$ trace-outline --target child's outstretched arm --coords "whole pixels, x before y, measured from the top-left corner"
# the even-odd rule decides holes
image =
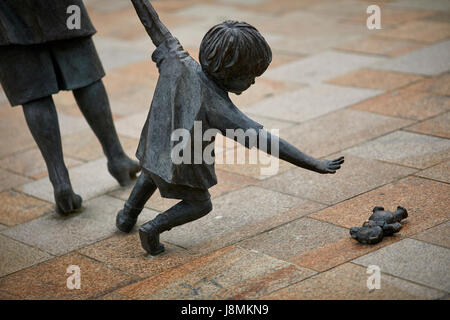
[[[278,154],[278,158],[293,164],[299,167],[309,170],[324,174],[330,173],[332,174],[336,172],[341,166],[344,162],[344,156],[334,160],[322,160],[316,159],[302,152],[286,141],[282,138],[276,137],[279,141]],[[273,136],[268,132],[264,130],[267,137],[267,141],[263,143],[260,140],[261,135],[258,136],[257,146],[260,150],[262,145],[264,146],[263,150],[269,154],[273,154],[272,146],[272,142]]]
[[[160,20],[158,15],[153,7],[148,0],[131,0],[132,3],[140,19],[152,41],[157,48],[163,41],[172,36],[171,34],[164,24]]]

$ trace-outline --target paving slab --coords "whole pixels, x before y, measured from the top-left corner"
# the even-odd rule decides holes
[[[217,4],[199,3],[177,11],[175,15],[185,18],[197,19],[197,23],[191,23],[187,25],[178,27],[172,29],[171,33],[180,40],[180,43],[184,46],[192,48],[199,48],[201,41],[208,30],[213,26],[227,20],[233,20],[244,21],[255,26],[261,26],[265,24],[270,16],[266,14],[257,13],[247,10],[239,9],[234,7]],[[263,36],[267,39],[269,35],[265,34]]]
[[[450,36],[450,24],[443,22],[438,22],[426,20],[418,20],[414,21],[411,21],[396,27],[392,28],[384,28],[379,34],[380,36],[390,38],[410,40],[423,42],[430,43],[434,43],[445,39]]]
[[[12,190],[8,190],[0,193],[0,201],[1,205],[0,216],[0,223],[10,226],[12,226],[23,223],[41,216],[47,213],[54,211],[54,205],[49,203],[26,195]]]
[[[141,89],[137,89],[125,94],[117,94],[111,95],[112,102],[111,103],[111,109],[113,113],[117,117],[126,117],[133,114],[141,112],[148,114],[155,89],[155,86],[149,86]]]
[[[450,275],[448,272],[448,266],[450,263],[450,250],[424,242],[412,239],[405,239],[381,249],[354,260],[355,263],[365,266],[372,265],[378,265],[382,271],[392,275],[447,292],[447,294],[450,290]]]
[[[419,133],[436,136],[444,138],[450,139],[450,111],[441,115],[439,115],[433,118],[416,124],[409,127],[405,128],[405,130],[413,132]]]
[[[449,11],[434,11],[433,10],[434,14],[425,18],[425,20],[437,21],[444,22],[448,22],[450,16]]]
[[[159,192],[155,190],[155,192],[145,205],[145,207],[153,210],[160,211],[164,211],[168,209],[180,201],[176,199],[169,199],[161,197]],[[107,194],[124,202],[128,199],[134,186],[135,185],[128,185],[130,186],[122,187]]]
[[[382,28],[385,29],[387,25],[389,27],[397,25],[402,25],[408,22],[423,19],[429,18],[435,15],[437,11],[430,10],[416,9],[412,9],[395,7],[384,4],[380,6],[382,14]],[[365,26],[368,16],[369,15],[362,15],[361,12],[358,12],[344,19],[345,22],[351,22],[357,24],[364,24]]]
[[[404,54],[411,51],[418,49],[424,46],[426,44],[418,42],[409,40],[403,40],[384,38],[374,35],[370,35],[370,36],[360,39],[342,42],[337,44],[334,49],[353,52],[357,53],[381,55],[385,56],[392,57]]]
[[[346,86],[364,88],[387,91],[396,89],[417,81],[423,79],[421,76],[411,74],[378,70],[366,68],[363,68],[345,75],[329,80],[328,83],[342,86]]]
[[[14,153],[26,150],[36,145],[27,127],[23,113],[19,108],[12,108],[5,104],[3,109],[0,112],[0,133],[3,138],[0,141],[0,158],[3,158]]]
[[[351,263],[347,263],[327,271],[319,274],[267,296],[262,299],[270,299],[297,300],[301,299],[314,300],[383,300],[436,299],[445,296],[444,292],[436,290],[407,281],[396,278],[382,273],[381,276],[380,289],[375,289],[369,290],[367,287],[367,280],[369,276],[366,272],[366,268]]]
[[[437,165],[416,173],[416,175],[422,177],[440,181],[448,183],[450,183],[450,161],[446,161]]]
[[[372,210],[375,206],[383,206],[386,210],[394,211],[398,206],[402,206],[406,208],[408,212],[408,218],[402,221],[403,226],[397,236],[408,236],[413,235],[440,224],[448,220],[450,216],[447,209],[450,201],[448,197],[450,190],[450,186],[447,184],[416,177],[408,177],[408,178],[383,186],[374,190],[312,214],[310,217],[335,224],[349,229],[354,226],[359,226],[371,216]]]
[[[91,130],[86,120],[85,119],[78,116],[69,115],[62,112],[58,112],[58,119],[60,131],[61,136],[69,135],[85,130]]]
[[[216,174],[218,182],[217,184],[208,190],[211,194],[211,198],[216,198],[226,193],[257,183],[258,180],[245,176],[235,174],[220,170],[216,170]],[[145,207],[158,211],[164,211],[168,209],[179,202],[181,200],[175,199],[161,198],[159,191],[156,191],[145,205]],[[116,190],[110,193],[110,195],[124,201],[128,199],[133,187],[133,185]]]
[[[43,300],[82,299],[89,299],[104,294],[117,288],[128,284],[137,278],[113,269],[103,264],[78,254],[74,253],[50,260],[28,269],[21,271],[0,279],[0,286],[3,292],[19,297],[21,299]],[[79,267],[81,280],[80,285],[80,289],[75,289],[71,290],[67,288],[67,282],[72,273],[66,273],[69,266],[74,265]]]
[[[176,14],[179,16],[186,16],[194,18],[210,23],[210,27],[218,23],[220,23],[226,20],[232,20],[245,21],[251,24],[258,21],[264,21],[271,17],[271,13],[256,13],[251,10],[244,10],[231,6],[221,5],[220,3],[216,4],[203,3],[199,3],[182,9],[177,11]]]
[[[344,18],[349,16],[353,16],[355,13],[364,12],[367,8],[366,2],[362,2],[355,0],[344,0],[339,2],[333,1],[322,1],[309,3],[311,4],[305,8],[306,11],[311,12],[318,14],[329,15],[336,14],[335,20],[337,18]]]
[[[304,39],[310,37],[322,37],[327,31],[336,36],[337,33],[343,30],[333,30],[332,27],[338,25],[338,17],[321,13],[310,12],[306,10],[294,10],[283,13],[281,19],[269,19],[265,25],[256,26],[261,29],[264,34],[266,32],[285,35],[289,36],[293,39]],[[358,30],[353,26],[349,26],[353,27],[353,31]],[[312,25],[316,28],[307,28]]]
[[[326,114],[354,104],[382,93],[382,90],[376,90],[344,87],[326,84],[321,84],[288,93],[263,100],[256,104],[244,110],[250,115],[258,115],[288,121],[302,122],[313,119]]]
[[[434,227],[433,227],[418,234],[412,237],[418,241],[419,240],[436,245],[444,247],[450,249],[450,222],[446,222]]]
[[[116,38],[124,40],[133,40],[140,37],[146,36],[148,37],[131,3],[130,2],[127,6],[119,10],[112,10],[107,12],[94,10],[90,14],[90,18],[94,25],[100,25],[103,27],[98,30],[98,35],[111,38]],[[173,13],[156,9],[158,12],[161,20],[167,27],[170,30],[175,27],[180,25],[192,23],[193,19],[183,18]],[[109,6],[110,4],[105,3],[105,6]]]
[[[416,172],[414,169],[407,168],[384,163],[374,160],[369,160],[354,156],[347,156],[341,169],[335,175],[322,175],[314,172],[299,168],[294,169],[259,183],[259,185],[265,188],[330,205],[342,201],[373,189],[381,185],[385,184]],[[339,156],[335,155],[329,159],[337,158]]]
[[[426,75],[430,76],[439,74],[450,70],[450,40],[446,40],[403,55],[377,64],[371,67],[386,70]]]
[[[412,8],[417,9],[436,10],[440,10],[444,11],[450,9],[450,5],[448,1],[444,0],[435,0],[427,2],[424,2],[420,0],[399,0],[389,5],[396,7]]]
[[[305,217],[286,224],[247,240],[243,241],[239,245],[250,250],[255,250],[281,260],[292,262],[295,257],[323,246],[329,243],[333,243],[347,236],[348,232],[346,229],[327,223]]]
[[[361,55],[336,51],[327,51],[322,53],[311,56],[273,69],[267,72],[265,76],[271,79],[282,81],[290,81],[311,84],[316,84],[336,77],[358,69],[370,65],[384,61],[384,58]]]
[[[362,28],[361,26],[357,26],[355,32],[355,26],[348,24],[333,23],[326,26],[320,26],[321,30],[319,35],[315,35],[311,34],[300,37],[296,37],[291,35],[285,35],[269,34],[268,36],[270,45],[274,52],[280,52],[304,56],[306,55],[313,56],[329,50],[333,50],[333,48],[341,43],[349,41],[355,41],[363,38],[367,36],[367,28]],[[312,30],[309,25],[304,31],[310,31]],[[294,24],[291,30],[299,30]],[[330,17],[323,17],[322,20],[323,21]]]
[[[276,192],[256,187],[250,186],[226,194],[213,200],[213,209],[209,214],[198,220],[175,228],[160,235],[162,240],[188,249],[193,252],[204,252],[218,249],[237,242],[245,238],[270,228],[270,218],[276,221],[281,218],[279,214],[295,207],[303,202],[303,200]]]
[[[196,299],[254,299],[290,284],[297,282],[316,273],[307,269],[293,266],[285,262],[240,248],[229,247],[217,251],[209,255],[197,259],[177,268],[169,270],[158,277],[150,278],[120,289],[117,293],[136,299]]]
[[[110,98],[111,108],[113,115],[126,117],[136,113],[143,112],[148,113],[159,74],[155,63],[150,59],[151,49],[149,43],[145,45],[148,51],[148,55],[147,59],[123,66],[107,73],[104,82]],[[150,42],[147,36],[147,42],[149,42]]]
[[[69,169],[69,174],[74,191],[81,196],[85,201],[113,190],[119,187],[119,185],[115,179],[110,175],[107,169],[107,162],[106,158],[100,158],[100,159],[92,161],[76,167]],[[54,203],[53,189],[48,176],[39,180],[28,183],[22,186],[20,190],[27,194],[46,201]]]
[[[248,0],[247,2],[246,0],[246,5],[252,6],[257,5],[258,5],[269,2],[269,0]],[[239,4],[242,2],[239,0],[218,0],[218,2],[221,2],[227,4]]]
[[[361,244],[351,237],[349,233],[347,232],[345,237],[332,242],[327,243],[305,252],[295,253],[289,258],[290,262],[300,266],[321,272],[328,270],[357,258],[366,254],[377,250],[383,247],[402,239],[402,237],[397,234],[393,236],[384,238],[382,242],[374,245],[367,245]]]
[[[73,214],[65,217],[55,214],[46,215],[36,219],[9,229],[2,231],[2,234],[25,243],[32,245],[55,255],[62,255],[68,252],[93,243],[113,235],[120,232],[115,228],[115,220],[117,212],[123,208],[123,201],[107,196],[102,196],[85,203],[85,208],[81,213]],[[147,209],[146,208],[139,218],[138,226],[153,217],[156,213]]]
[[[194,249],[194,251],[202,253],[209,252],[214,249],[217,248],[219,243],[228,244],[236,243],[245,239],[249,239],[255,236],[278,227],[285,224],[303,217],[323,209],[325,205],[316,202],[305,200],[300,200],[297,204],[287,211],[281,211],[275,214],[270,217],[255,221],[243,226],[224,233],[214,238],[211,244],[205,243]],[[224,217],[218,216],[216,219],[221,219]]]
[[[137,229],[130,234],[118,234],[79,250],[82,254],[113,267],[126,273],[138,276],[142,278],[146,278],[155,276],[172,268],[186,263],[196,257],[180,247],[165,243],[165,252],[155,257],[147,254],[141,245]]]
[[[28,183],[32,180],[16,174],[8,172],[8,171],[1,169],[0,170],[0,192],[12,188]]]
[[[0,277],[10,274],[29,267],[36,264],[50,259],[53,257],[47,253],[35,248],[31,247],[9,238],[2,235],[0,235],[0,239],[1,243],[0,248]],[[4,288],[0,286],[2,289]]]
[[[226,150],[222,153],[216,154],[216,168],[228,172],[260,180],[264,180],[291,169],[295,167],[295,166],[287,162],[280,160],[274,156],[270,156],[263,152],[255,148],[250,150],[240,145],[235,148]]]
[[[19,297],[9,294],[5,292],[2,292],[0,289],[0,299],[3,300],[19,300]]]
[[[118,98],[121,94],[130,93],[139,90],[144,90],[156,85],[156,82],[159,76],[159,72],[155,63],[151,59],[151,52],[150,50],[148,58],[142,61],[134,62],[113,70],[107,73],[103,81],[111,97]],[[147,42],[151,43],[150,39],[147,36]]]
[[[122,118],[116,121],[115,122],[116,129],[118,133],[122,136],[130,137],[139,140],[141,135],[142,130],[147,119],[148,111],[139,112]],[[136,148],[137,150],[137,145]]]
[[[86,3],[89,9],[93,11],[103,12],[106,13],[121,10],[128,8],[130,4],[124,2],[120,0],[87,0]]]
[[[298,89],[304,87],[304,85],[290,82],[285,82],[272,80],[265,77],[255,79],[255,84],[253,85],[243,93],[240,95],[230,94],[230,98],[233,102],[238,108],[246,108],[264,99],[272,97],[278,95],[280,95],[286,92],[290,92]],[[271,69],[274,68],[271,64]]]
[[[104,295],[97,297],[96,300],[128,300],[130,299],[125,296],[115,292],[111,292],[113,293],[108,293]]]
[[[444,160],[450,156],[450,140],[431,136],[402,131],[397,131],[387,135],[365,143],[345,151],[346,154],[356,155],[363,158],[380,160],[422,169],[427,168]]]
[[[276,119],[270,118],[265,117],[260,115],[249,115],[252,119],[262,125],[263,125],[265,130],[269,131],[273,129],[278,129],[280,133],[281,135],[284,129],[294,126],[297,122],[289,121],[284,121]],[[247,113],[246,112],[245,108],[243,111],[245,111],[244,113]]]
[[[42,178],[48,175],[47,167],[41,153],[37,147],[21,152],[19,152],[0,160],[0,167],[21,175],[36,179]],[[65,154],[64,159],[65,165],[69,168],[82,164],[83,162],[70,157]]]
[[[292,12],[299,9],[302,9],[310,5],[310,1],[301,0],[297,1],[287,0],[269,0],[257,5],[248,5],[244,2],[240,1],[236,6],[246,8],[244,9],[249,9],[253,11],[269,12],[275,15],[277,15]]]
[[[8,101],[6,95],[3,90],[4,89],[0,88],[0,104],[2,104],[3,105],[8,103]]]
[[[411,90],[416,90],[422,92],[429,92],[433,94],[450,96],[450,73],[446,73],[437,77],[428,78],[421,81],[413,84],[407,88]]]
[[[64,91],[60,91],[52,96],[52,98],[56,107],[57,113],[61,112],[67,115],[81,118],[84,116],[83,115],[77,104],[72,91],[66,91],[62,90]]]
[[[64,154],[77,159],[84,161],[89,161],[98,159],[104,156],[103,150],[99,141],[95,135],[91,130],[86,130],[70,135],[64,136],[62,140]],[[133,138],[123,136],[119,136],[119,140],[125,152],[134,155],[138,144],[138,140]]]
[[[136,62],[148,59],[150,55],[149,50],[154,50],[149,41],[149,46],[147,49],[133,45],[133,42],[121,40],[117,38],[113,38],[98,36],[94,36],[94,42],[104,68],[106,72],[108,72],[114,69]]]
[[[413,90],[407,87],[378,96],[355,105],[350,108],[357,110],[362,110],[385,115],[414,120],[423,120],[444,112],[450,109],[450,98],[448,97],[437,95],[427,92],[422,92]]]
[[[374,114],[360,111],[343,109],[286,129],[282,131],[281,137],[302,151],[315,157],[323,157],[340,151],[360,143],[364,141],[369,140],[400,128],[412,123],[412,121]]]

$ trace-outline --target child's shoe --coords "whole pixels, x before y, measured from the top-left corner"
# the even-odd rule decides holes
[[[148,253],[152,255],[156,255],[161,253],[165,250],[164,245],[159,242],[159,232],[152,220],[143,225],[139,229],[139,234],[142,246]]]
[[[137,218],[140,213],[142,210],[142,208],[136,208],[132,207],[126,202],[125,201],[124,209],[120,210],[117,215],[116,220],[116,227],[121,231],[127,233],[129,233],[137,222]]]

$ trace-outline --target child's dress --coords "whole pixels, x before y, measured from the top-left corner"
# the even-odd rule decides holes
[[[227,93],[216,85],[202,70],[201,66],[182,48],[177,39],[170,37],[155,50],[152,56],[153,61],[157,64],[160,74],[149,113],[142,132],[136,155],[144,171],[150,174],[163,197],[170,198],[192,200],[205,200],[210,198],[208,189],[217,183],[214,167],[214,163],[209,164],[205,162],[201,156],[211,141],[202,141],[201,148],[197,148],[197,155],[200,150],[201,164],[187,163],[176,164],[172,161],[171,154],[173,147],[180,142],[171,140],[171,135],[174,130],[182,128],[187,129],[194,138],[194,121],[201,121],[202,127],[202,134],[207,130],[213,128],[217,129],[226,136],[226,129],[253,129],[256,136],[263,126],[250,119],[239,110],[230,100]],[[193,160],[196,151],[194,147],[196,142],[191,141],[190,147]]]

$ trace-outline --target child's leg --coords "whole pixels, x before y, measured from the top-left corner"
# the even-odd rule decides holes
[[[145,204],[151,196],[156,190],[156,186],[150,176],[143,171],[139,177],[130,195],[128,200],[126,201],[123,209],[119,211],[116,220],[116,225],[118,229],[124,232],[130,232],[137,220],[138,215],[141,213]]]
[[[49,178],[53,186],[57,212],[64,214],[80,208],[82,201],[81,197],[73,192],[68,173],[63,157],[58,119],[54,103],[52,97],[49,96],[26,103],[23,106],[24,115],[28,126],[41,152],[46,163],[49,174]]]
[[[139,232],[142,246],[150,254],[155,255],[164,251],[164,246],[159,243],[159,234],[172,228],[198,219],[204,216],[212,210],[212,204],[210,199],[203,201],[197,201],[183,200],[164,212],[158,215],[152,220],[146,223],[140,227]]]
[[[123,150],[116,132],[110,108],[108,97],[102,81],[100,80],[88,86],[74,90],[73,93],[79,107],[87,121],[99,140],[105,154],[108,159],[108,169],[112,176],[122,185],[127,185],[140,169],[137,162],[130,159]]]

